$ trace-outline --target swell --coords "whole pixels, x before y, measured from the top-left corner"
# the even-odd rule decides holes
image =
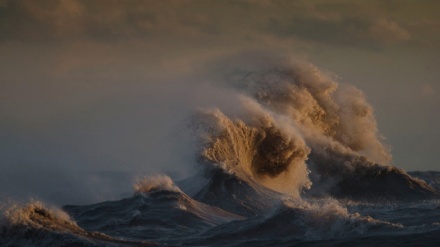
[[[381,201],[387,202],[398,201],[424,200],[438,197],[438,192],[424,181],[420,179],[412,177],[403,170],[393,166],[387,166],[374,163],[362,156],[350,154],[336,153],[327,149],[324,153],[312,153],[309,158],[309,167],[316,172],[311,174],[311,181],[320,186],[315,186],[306,194],[312,196],[328,194],[336,198],[356,200]]]
[[[195,200],[188,196],[177,187],[168,176],[162,175],[144,178],[138,181],[135,185],[136,192],[134,196],[116,201],[111,201],[95,204],[83,206],[68,205],[62,208],[77,220],[78,224],[87,229],[102,232],[112,236],[123,237],[140,241],[146,239],[163,242],[190,237],[195,236],[209,228],[232,221],[245,219],[243,217]],[[140,182],[144,187],[140,189]]]
[[[206,244],[220,241],[229,242],[238,241],[242,246],[247,246],[271,244],[285,246],[290,246],[295,243],[305,243],[309,241],[350,238],[354,236],[361,236],[366,237],[386,233],[395,233],[401,230],[403,226],[399,224],[395,224],[385,221],[377,220],[367,216],[362,216],[356,213],[351,213],[337,201],[331,200],[306,201],[294,199],[284,199],[282,203],[268,211],[263,215],[252,217],[242,221],[229,223],[215,227],[204,233],[202,240],[197,240],[193,242],[196,244]]]

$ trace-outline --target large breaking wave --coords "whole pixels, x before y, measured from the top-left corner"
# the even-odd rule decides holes
[[[367,102],[362,92],[352,86],[338,83],[331,77],[310,64],[296,63],[260,71],[250,71],[242,78],[231,84],[237,92],[238,104],[234,112],[226,113],[219,109],[203,110],[196,114],[192,125],[199,137],[200,148],[199,163],[208,170],[215,168],[223,169],[245,180],[250,180],[273,190],[298,196],[302,193],[313,195],[330,195],[338,197],[397,200],[429,197],[437,192],[422,181],[413,178],[400,169],[391,165],[391,155],[378,130],[372,107]]]

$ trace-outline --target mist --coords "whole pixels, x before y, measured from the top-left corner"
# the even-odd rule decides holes
[[[229,75],[241,67],[257,68],[262,63],[267,65],[269,61],[262,62],[265,58],[278,57],[265,52],[253,50],[236,54],[193,59],[190,68],[182,69],[181,63],[151,65],[141,69],[134,68],[133,61],[124,61],[110,66],[102,65],[92,73],[87,72],[86,65],[79,70],[60,71],[58,67],[38,63],[40,56],[29,56],[30,70],[22,74],[11,73],[3,75],[10,83],[3,84],[4,106],[2,128],[2,140],[5,144],[2,149],[2,185],[9,189],[2,191],[1,197],[24,201],[35,198],[60,205],[70,203],[89,203],[107,199],[117,199],[132,192],[132,185],[138,177],[159,173],[166,173],[176,179],[188,176],[198,169],[196,162],[197,150],[188,127],[192,116],[198,109],[222,106],[225,110],[235,111],[238,101],[235,90],[228,87]],[[224,67],[224,61],[234,61],[234,67]],[[69,56],[69,60],[81,59],[85,54],[79,53],[78,58]],[[10,63],[11,70],[18,70],[17,64]],[[254,54],[252,58],[242,59],[250,54]],[[260,62],[252,62],[256,57]],[[38,51],[28,54],[35,55]],[[240,72],[239,77],[245,76]],[[17,58],[10,57],[11,61]]]
[[[17,88],[14,96],[21,98],[6,99],[10,105],[2,122],[2,162],[4,187],[15,188],[24,194],[29,193],[45,197],[45,190],[51,190],[55,186],[65,194],[73,190],[87,194],[98,194],[104,190],[110,191],[120,181],[98,183],[89,187],[83,185],[95,182],[91,180],[125,179],[127,184],[124,188],[131,190],[132,179],[145,173],[164,172],[176,172],[183,174],[193,167],[192,157],[194,153],[189,146],[186,131],[187,119],[191,112],[204,101],[217,97],[215,90],[206,87],[206,78],[174,72],[172,76],[155,77],[150,75],[115,79],[93,75],[81,76],[77,78],[54,78],[29,75],[30,78]],[[122,172],[122,178],[107,178],[106,174],[100,176],[100,172]],[[90,177],[89,172],[94,172],[98,178]],[[17,191],[12,190],[5,192],[17,195]],[[53,199],[60,200],[58,194]],[[171,71],[177,71],[172,68],[167,68]],[[52,198],[42,198],[50,201]],[[62,203],[68,202],[63,198]]]

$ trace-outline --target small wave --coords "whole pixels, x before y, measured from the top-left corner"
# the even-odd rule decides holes
[[[63,245],[82,246],[97,246],[109,244],[113,244],[127,246],[149,246],[156,245],[152,242],[134,242],[108,236],[102,233],[87,231],[80,227],[63,211],[54,207],[49,207],[38,201],[33,201],[25,205],[13,204],[5,207],[2,211],[0,239],[0,245],[5,246],[59,246]]]
[[[134,187],[135,193],[146,193],[157,190],[166,190],[180,192],[180,189],[175,185],[173,181],[169,176],[163,175],[154,175],[156,176],[152,176],[140,178],[139,177],[133,186]]]
[[[63,211],[57,208],[53,207],[48,207],[43,203],[39,201],[33,201],[25,205],[13,204],[4,207],[2,214],[2,221],[3,225],[7,226],[11,226],[22,225],[35,228],[49,228],[55,230],[65,230],[69,229],[73,231],[80,231],[76,223]]]
[[[317,239],[325,239],[339,237],[345,237],[369,234],[374,234],[398,230],[403,228],[403,225],[375,219],[369,216],[363,216],[358,213],[350,213],[347,208],[338,201],[330,198],[325,199],[311,200],[286,200],[284,204],[287,207],[300,213],[299,216],[296,220],[296,224],[303,224],[307,230],[303,233],[306,238]]]

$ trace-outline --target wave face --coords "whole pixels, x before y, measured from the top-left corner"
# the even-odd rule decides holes
[[[245,180],[232,174],[228,173],[221,169],[211,171],[209,183],[201,188],[199,192],[195,194],[194,198],[200,201],[246,217],[250,217],[264,214],[271,210],[275,206],[279,205],[282,201],[282,194],[276,192],[256,183],[251,180]]]
[[[308,171],[305,164],[305,160],[310,150],[300,136],[291,128],[282,129],[276,118],[258,108],[249,110],[248,114],[253,117],[246,122],[239,120],[232,120],[218,110],[208,111],[199,114],[193,124],[195,129],[203,139],[201,141],[202,145],[198,162],[209,170],[216,169],[222,169],[251,184],[255,182],[274,190],[298,196],[301,189],[309,187]],[[255,102],[246,102],[250,107]]]
[[[416,178],[391,165],[391,156],[379,133],[372,109],[361,92],[352,86],[339,84],[331,77],[310,64],[285,64],[275,68],[245,71],[241,77],[228,84],[232,92],[229,98],[234,104],[233,108],[202,109],[193,115],[190,122],[190,133],[195,134],[197,173],[176,183],[167,175],[139,178],[134,185],[134,194],[130,197],[115,201],[107,201],[91,205],[67,205],[60,209],[49,207],[39,202],[0,208],[0,246],[235,246],[291,246],[296,244],[309,246],[348,245],[399,246],[440,245],[440,206],[438,192],[431,185],[439,188],[440,173],[412,173]]]

